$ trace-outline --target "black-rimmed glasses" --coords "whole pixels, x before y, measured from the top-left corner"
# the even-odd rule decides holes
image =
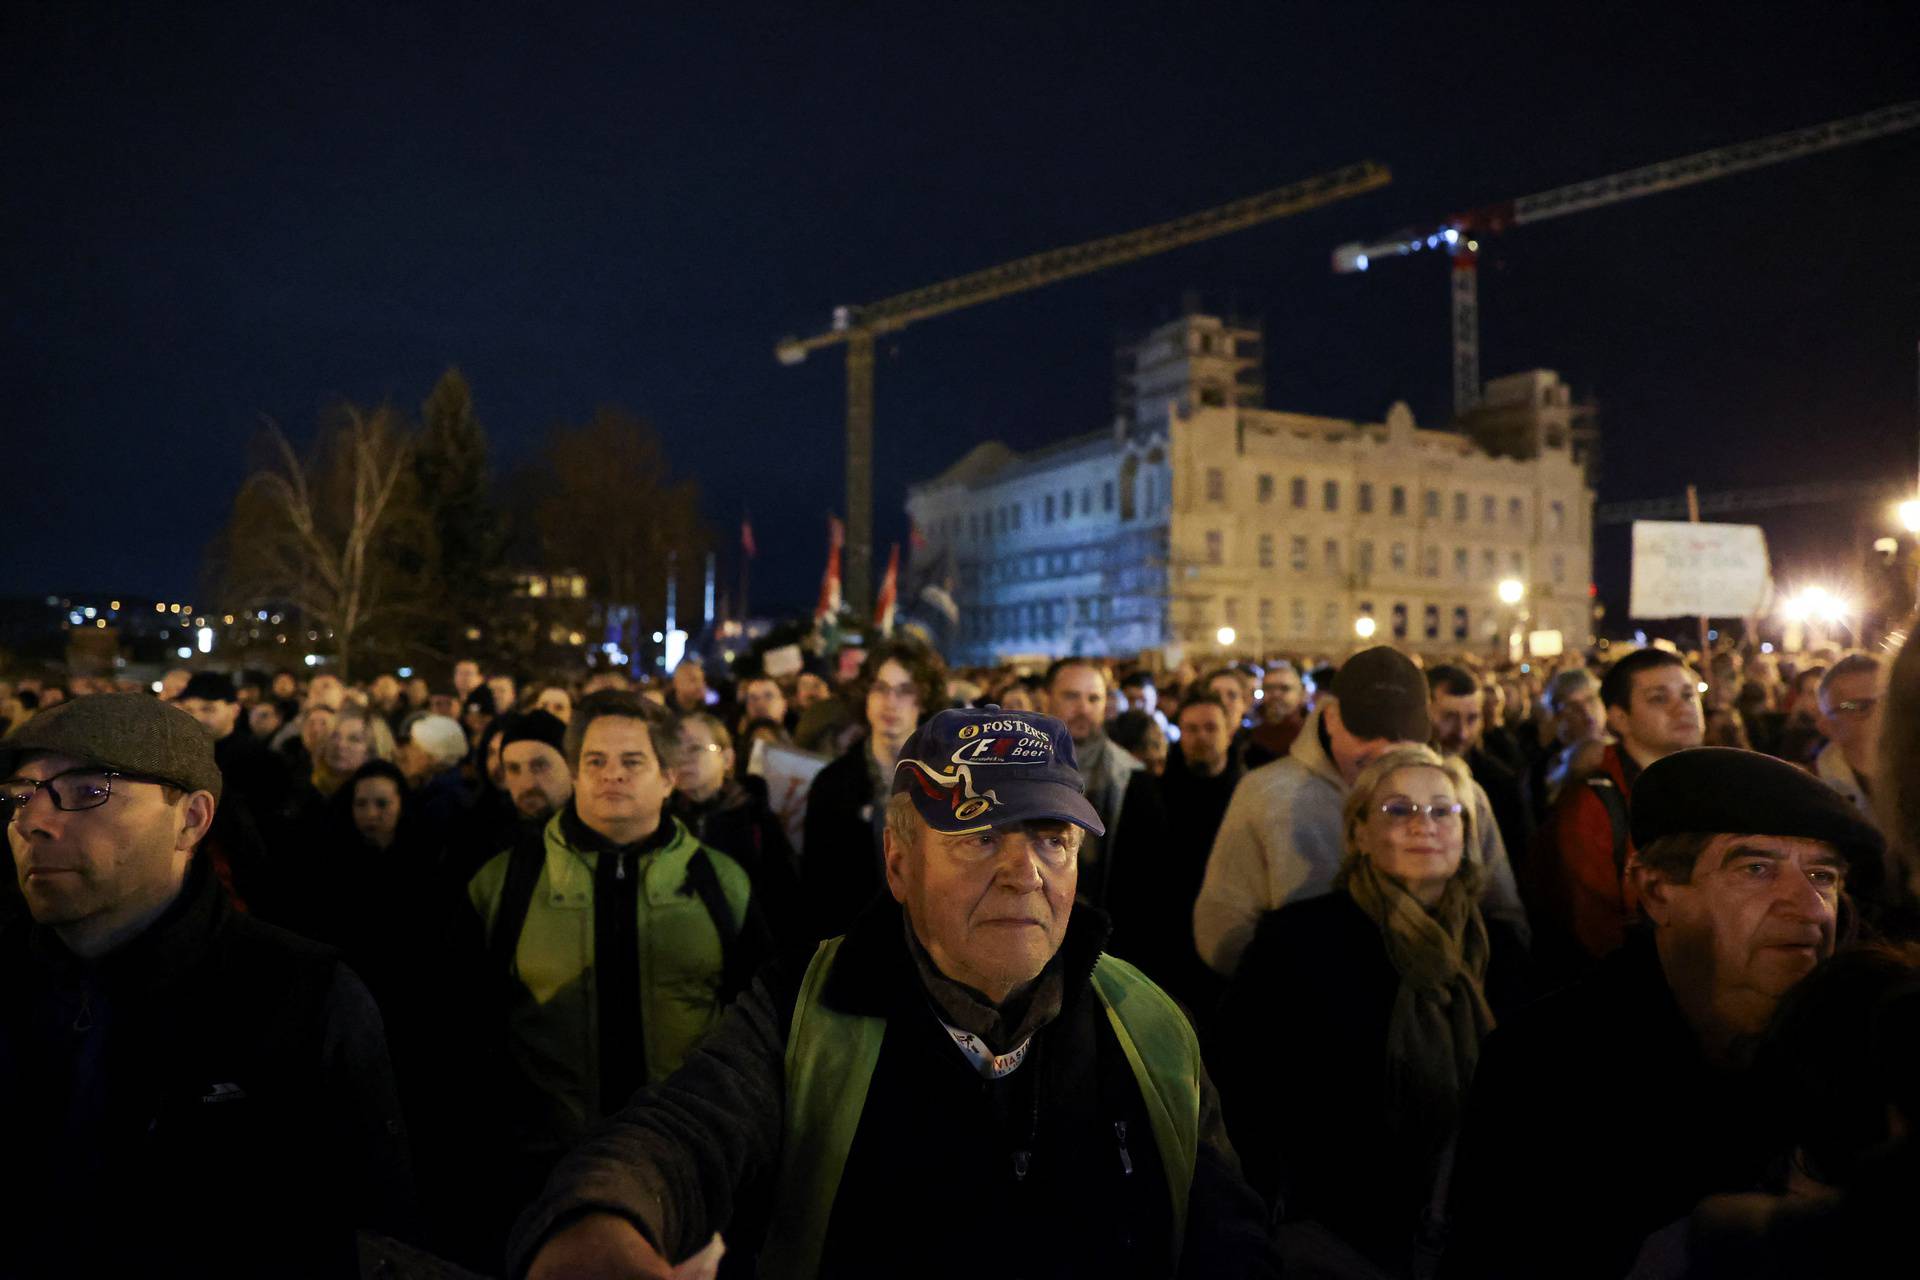
[[[40,790],[45,788],[56,809],[69,812],[101,807],[112,795],[113,780],[117,778],[133,781],[150,781],[137,775],[85,767],[65,770],[39,781],[16,777],[0,782],[0,817],[10,824]]]

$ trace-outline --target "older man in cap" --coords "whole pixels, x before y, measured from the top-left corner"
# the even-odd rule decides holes
[[[1649,925],[1584,979],[1496,1030],[1483,1048],[1462,1138],[1453,1189],[1454,1231],[1448,1271],[1462,1277],[1619,1277],[1631,1267],[1644,1236],[1689,1212],[1704,1195],[1754,1186],[1763,1174],[1776,1107],[1747,1069],[1750,1051],[1784,994],[1833,951],[1842,892],[1880,873],[1883,838],[1842,797],[1805,772],[1757,752],[1695,747],[1649,764],[1636,783],[1632,820],[1641,900]]]
[[[1263,913],[1329,892],[1346,850],[1342,810],[1350,786],[1369,762],[1398,745],[1425,745],[1431,735],[1428,682],[1411,660],[1389,646],[1378,646],[1354,655],[1342,666],[1293,741],[1288,756],[1250,771],[1236,788],[1213,843],[1193,915],[1195,941],[1201,959],[1223,976],[1233,975]],[[1476,783],[1472,798],[1478,861],[1488,872],[1483,910],[1512,923],[1524,937],[1526,924],[1508,857],[1487,796]]]
[[[1191,1031],[1175,1004],[1130,966],[1102,954],[1105,918],[1074,903],[1081,838],[1102,828],[1083,793],[1066,725],[1039,713],[963,709],[938,712],[907,741],[896,766],[886,815],[885,872],[891,896],[804,960],[767,970],[678,1073],[643,1094],[565,1162],[515,1234],[512,1275],[658,1277],[721,1231],[759,1253],[760,1275],[973,1277],[1007,1268],[1032,1276],[1234,1276],[1269,1273],[1260,1206],[1240,1180]]]
[[[0,744],[0,801],[18,880],[31,917],[0,930],[0,1095],[8,1098],[6,1196],[10,1226],[0,1234],[0,1274],[352,1274],[356,1226],[398,1231],[412,1215],[407,1150],[378,1014],[364,985],[328,951],[233,911],[199,846],[212,825],[222,786],[211,737],[184,712],[141,694],[90,695],[42,714]]]

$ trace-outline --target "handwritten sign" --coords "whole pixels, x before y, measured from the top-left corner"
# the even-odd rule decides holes
[[[1638,521],[1633,523],[1630,613],[1633,618],[1649,620],[1682,617],[1746,617],[1762,612],[1768,591],[1770,568],[1764,532],[1756,525]]]

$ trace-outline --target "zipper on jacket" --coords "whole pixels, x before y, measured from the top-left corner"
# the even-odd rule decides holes
[[[90,1006],[91,994],[90,985],[83,983],[81,987],[81,1002],[71,1025],[72,1032],[83,1033],[90,1031],[94,1025]]]
[[[615,856],[615,880],[622,881],[626,880],[626,855],[624,851]]]
[[[1123,1120],[1114,1121],[1114,1129],[1118,1143],[1119,1154],[1123,1176],[1132,1176],[1133,1166],[1127,1146],[1127,1122]]]
[[[1013,1153],[1013,1166],[1014,1176],[1017,1182],[1023,1180],[1028,1171],[1030,1156],[1030,1152],[1022,1150]]]

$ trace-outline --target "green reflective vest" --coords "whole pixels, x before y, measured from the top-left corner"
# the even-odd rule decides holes
[[[886,1031],[886,1019],[846,1014],[827,1007],[820,999],[842,938],[822,942],[803,978],[787,1043],[785,1127],[775,1204],[759,1271],[774,1280],[812,1280],[817,1274],[832,1210]],[[1176,1267],[1179,1258],[1198,1143],[1201,1059],[1197,1038],[1177,1004],[1132,965],[1102,953],[1090,980],[1140,1089],[1169,1182]]]
[[[544,827],[544,860],[513,955],[513,996],[508,1012],[510,1054],[535,1093],[542,1114],[516,1119],[517,1139],[538,1145],[572,1142],[600,1119],[598,1002],[595,988],[594,871],[599,854],[569,844],[558,814]],[[643,855],[635,865],[640,956],[640,988],[648,1082],[658,1081],[675,1070],[719,1018],[724,953],[721,938],[705,905],[696,894],[684,892],[690,860],[702,847],[678,819],[665,818],[675,828],[668,843]],[[490,936],[508,872],[509,850],[488,861],[468,884],[469,898]],[[706,850],[736,921],[745,919],[751,889],[747,875],[728,855]]]

